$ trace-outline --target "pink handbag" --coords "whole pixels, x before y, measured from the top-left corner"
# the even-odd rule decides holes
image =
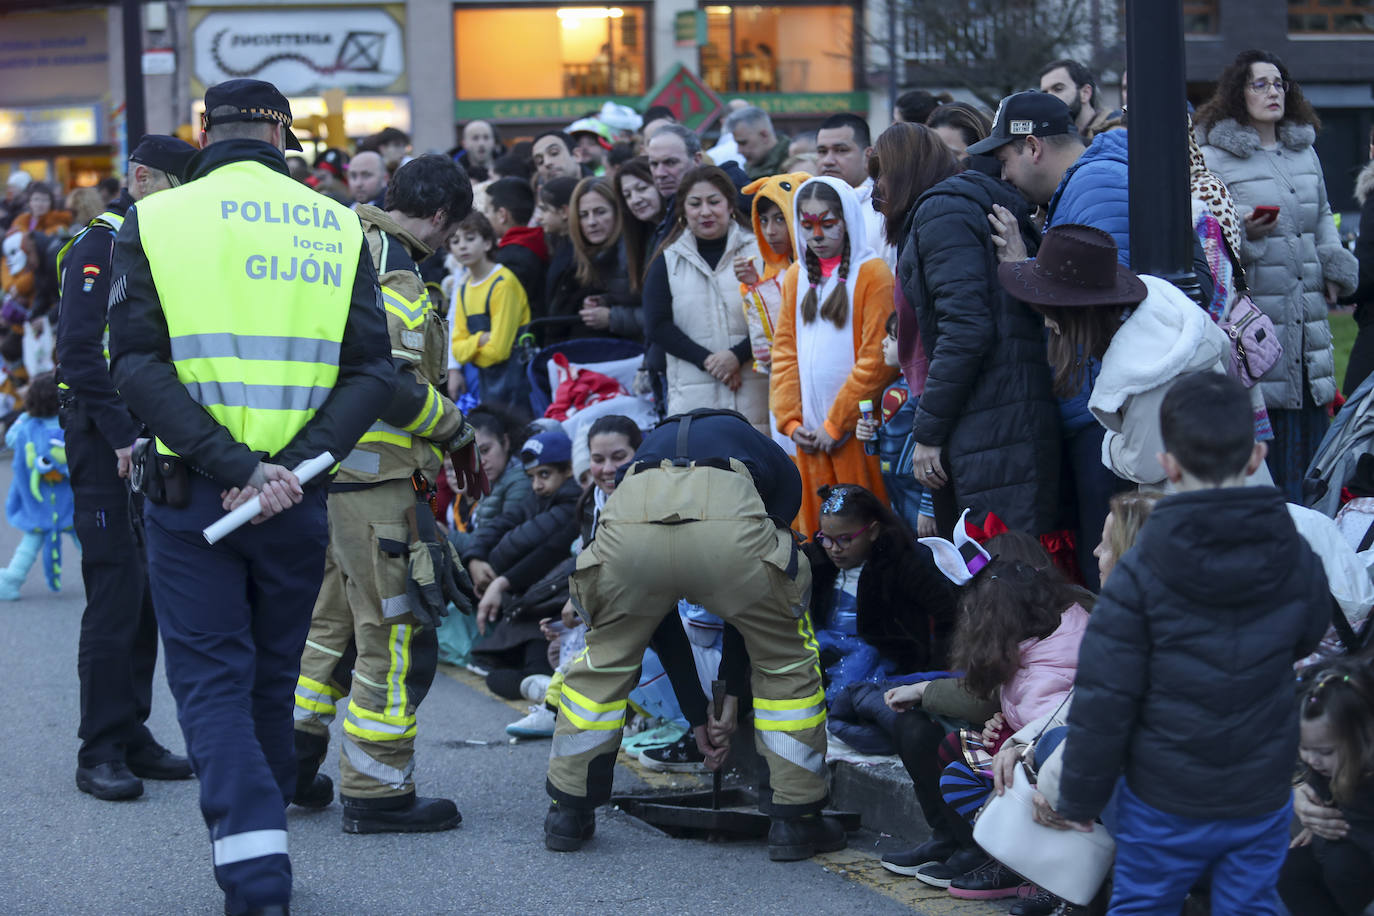
[[[1226,320],[1219,324],[1230,340],[1231,346],[1228,374],[1237,379],[1247,388],[1254,386],[1266,372],[1276,364],[1283,354],[1283,348],[1272,320],[1255,305],[1248,295],[1242,293],[1235,301]]]

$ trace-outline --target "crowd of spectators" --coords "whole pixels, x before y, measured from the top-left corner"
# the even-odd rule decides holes
[[[494,693],[533,704],[508,730],[520,739],[552,736],[562,672],[580,647],[583,626],[567,597],[567,575],[645,429],[657,418],[704,407],[735,410],[794,458],[805,494],[796,520],[815,578],[811,616],[839,750],[900,756],[932,836],[918,847],[883,857],[884,867],[969,899],[1021,896],[1012,913],[1076,912],[1041,880],[988,856],[970,822],[1032,758],[1044,784],[1034,814],[1042,826],[1088,830],[1099,817],[1118,842],[1114,908],[1211,891],[1216,912],[1270,912],[1278,892],[1294,913],[1358,913],[1374,896],[1368,828],[1372,678],[1364,661],[1327,658],[1357,650],[1369,604],[1341,599],[1338,567],[1361,569],[1370,540],[1359,526],[1297,516],[1310,463],[1339,402],[1327,308],[1353,301],[1362,330],[1343,390],[1355,400],[1374,360],[1371,223],[1361,224],[1358,262],[1337,235],[1314,142],[1321,124],[1294,78],[1272,53],[1240,54],[1192,118],[1192,191],[1198,302],[1165,280],[1130,272],[1129,111],[1107,107],[1089,69],[1070,59],[1047,63],[1038,87],[1006,97],[997,112],[920,91],[899,97],[891,126],[874,138],[862,117],[834,114],[812,136],[786,137],[763,109],[732,102],[713,148],[661,107],[638,113],[610,102],[567,127],[507,145],[487,121],[464,123],[451,156],[474,182],[474,210],[420,269],[452,327],[449,391],[466,409],[493,492],[477,501],[443,486],[443,521],[481,599],[473,620],[449,619],[439,634],[444,659],[482,671]],[[53,368],[47,315],[56,303],[57,251],[102,208],[107,189],[79,188],[65,195],[16,171],[2,201],[4,410],[17,415],[29,377]],[[385,205],[389,174],[409,157],[410,138],[390,128],[358,146],[287,158],[297,179],[348,205]],[[678,702],[651,648],[631,699],[640,716],[625,744],[651,769],[703,769],[689,726],[700,714]],[[705,692],[731,630],[708,609],[683,603],[653,643],[689,640]],[[1238,308],[1259,315],[1283,354],[1248,376]],[[1374,495],[1367,467],[1358,479],[1334,481],[1358,499]],[[1215,832],[1191,847],[1179,838],[1188,822]],[[1369,166],[1357,185],[1368,217],[1374,174]],[[1303,832],[1286,852],[1291,804]]]

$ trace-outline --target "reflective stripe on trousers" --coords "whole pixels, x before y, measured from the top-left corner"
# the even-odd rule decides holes
[[[242,832],[213,840],[213,864],[217,867],[270,855],[288,855],[288,835],[286,830],[270,829]]]
[[[399,624],[392,626],[388,647],[389,663],[383,711],[378,712],[366,709],[350,698],[344,724],[345,732],[361,739],[376,741],[393,741],[416,735],[416,717],[408,713],[409,699],[406,681],[410,668],[410,646],[416,629],[414,625]]]
[[[298,683],[295,692],[295,706],[294,717],[296,721],[312,718],[317,718],[326,723],[332,721],[336,713],[336,703],[344,694],[335,688],[302,675],[298,679]]]
[[[772,700],[755,697],[753,703],[755,714],[755,728],[761,731],[802,731],[824,723],[826,716],[823,691],[818,691],[809,697],[797,699]]]
[[[786,732],[756,729],[756,736],[768,750],[780,758],[820,776],[824,776],[825,764],[825,752],[812,748]]]
[[[395,789],[402,789],[406,787],[414,770],[414,760],[413,755],[402,770],[376,760],[353,742],[343,741],[342,750],[350,766],[359,773],[377,782]]]
[[[573,689],[564,682],[559,701],[559,705],[562,712],[580,729],[604,731],[621,729],[624,724],[627,701],[623,699],[606,703],[598,703]]]

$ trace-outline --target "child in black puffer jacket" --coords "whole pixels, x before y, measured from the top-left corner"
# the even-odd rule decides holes
[[[1297,700],[1293,663],[1316,648],[1332,618],[1331,600],[1321,564],[1294,527],[1281,491],[1244,483],[1265,458],[1265,445],[1256,442],[1248,392],[1224,374],[1203,371],[1180,377],[1161,404],[1162,464],[1178,494],[1160,499],[1130,552],[1119,559],[1098,601],[1082,643],[1056,806],[1061,829],[1088,829],[1115,793],[1115,816],[1107,819],[1117,842],[1112,912],[1177,912],[1194,881],[1211,872],[1213,914],[1280,913],[1276,880],[1289,844],[1292,772],[1298,749]]]
[[[517,514],[502,516],[497,523],[505,528],[487,560],[494,577],[486,587],[476,613],[479,633],[491,632],[474,650],[475,661],[489,669],[488,686],[499,695],[514,699],[520,697],[519,682],[529,674],[552,674],[546,654],[546,642],[536,621],[500,621],[503,600],[508,592],[518,596],[567,558],[578,533],[577,504],[582,491],[572,473],[570,439],[560,429],[532,436],[521,448],[520,460],[529,477],[536,499]]]

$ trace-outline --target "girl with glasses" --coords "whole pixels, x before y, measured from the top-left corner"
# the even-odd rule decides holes
[[[832,697],[844,685],[895,672],[943,669],[955,618],[955,591],[940,573],[928,549],[917,545],[906,526],[883,500],[861,486],[843,484],[821,490],[819,531],[806,549],[813,573],[812,622],[820,644],[822,664],[828,680],[827,695]]]

